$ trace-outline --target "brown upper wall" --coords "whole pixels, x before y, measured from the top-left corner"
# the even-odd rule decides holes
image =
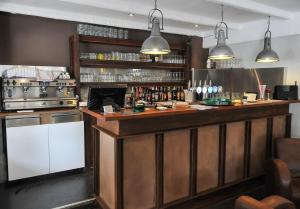
[[[46,18],[0,12],[0,64],[5,65],[28,65],[59,66],[69,66],[69,37],[76,33],[77,22],[58,20]],[[149,35],[149,31],[137,30],[129,30],[129,38],[140,40],[144,40]],[[164,36],[170,43],[183,42],[187,42],[190,37],[186,36],[173,34],[164,34]]]

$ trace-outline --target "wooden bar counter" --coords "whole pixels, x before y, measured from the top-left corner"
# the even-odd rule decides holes
[[[263,186],[264,163],[266,159],[272,157],[273,139],[280,137],[290,136],[291,118],[289,111],[289,101],[273,101],[254,104],[223,107],[201,111],[185,107],[180,107],[164,111],[150,110],[143,113],[134,113],[128,110],[124,112],[104,115],[87,109],[83,109],[84,114],[94,119],[96,123],[93,127],[94,150],[95,196],[104,209],[141,209],[164,208],[192,208],[196,205],[207,204],[219,197],[224,199]]]

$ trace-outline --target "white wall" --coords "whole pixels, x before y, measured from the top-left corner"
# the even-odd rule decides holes
[[[272,64],[262,63],[256,63],[255,59],[258,53],[262,50],[263,44],[263,40],[247,42],[246,43],[234,44],[230,45],[232,48],[236,57],[243,59],[243,64],[245,68],[283,67],[287,68],[286,69],[285,84],[294,84],[294,81],[297,81],[300,85],[300,35],[296,35],[290,36],[276,38],[272,39],[272,48],[277,52],[279,56],[281,61]],[[290,110],[293,115],[292,124],[292,137],[296,137],[300,138],[300,104],[292,104]]]

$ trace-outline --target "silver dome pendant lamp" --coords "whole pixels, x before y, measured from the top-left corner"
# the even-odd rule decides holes
[[[266,33],[265,31],[264,40],[264,47],[262,51],[258,54],[256,58],[256,62],[265,63],[270,63],[279,61],[279,57],[277,53],[273,50],[272,51],[271,44],[271,39],[270,22],[270,15],[268,18],[268,25]]]
[[[161,35],[160,30],[163,30],[163,14],[161,10],[157,8],[157,0],[154,1],[155,5],[153,9],[149,11],[148,18],[148,29],[151,29],[151,34],[143,43],[140,52],[144,54],[157,55],[161,55],[170,53],[170,47],[168,43]],[[160,22],[159,18],[155,17],[155,13],[158,13],[161,17],[161,28],[160,26]]]
[[[221,22],[217,23],[215,27],[214,32],[215,37],[217,40],[217,45],[211,49],[209,55],[209,59],[214,61],[223,60],[227,60],[232,59],[234,58],[234,54],[231,48],[227,45],[226,44],[226,39],[228,39],[228,27],[226,23],[224,21],[223,5],[221,5]],[[221,27],[224,26],[224,29]],[[224,30],[225,28],[225,32]]]

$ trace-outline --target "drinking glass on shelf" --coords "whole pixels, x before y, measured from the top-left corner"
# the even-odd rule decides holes
[[[113,28],[113,36],[111,37],[115,38],[118,38],[118,29],[117,28]]]
[[[120,28],[118,30],[118,38],[120,39],[124,39],[124,30]]]
[[[124,39],[128,39],[128,30],[124,30]]]

